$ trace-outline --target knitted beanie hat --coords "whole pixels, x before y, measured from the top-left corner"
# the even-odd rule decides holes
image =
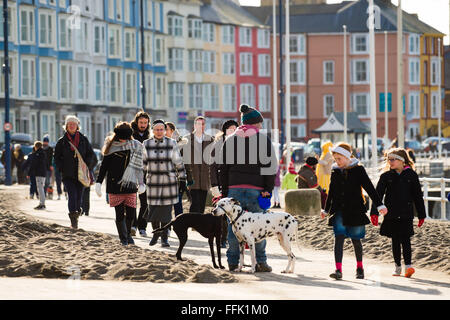
[[[306,164],[311,165],[309,166],[313,166],[317,164],[318,164],[318,160],[314,157],[308,157],[306,160]]]
[[[241,112],[241,120],[242,124],[254,124],[261,123],[263,122],[263,118],[260,112],[257,110],[243,103],[240,107],[239,111]]]
[[[68,123],[73,122],[77,124],[78,125],[80,124],[80,120],[74,115],[67,115],[65,119],[65,125],[67,126]]]

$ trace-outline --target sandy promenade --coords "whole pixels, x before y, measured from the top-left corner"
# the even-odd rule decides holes
[[[225,270],[212,269],[207,241],[195,232],[191,231],[183,255],[189,261],[179,262],[173,257],[179,243],[174,233],[169,239],[171,248],[161,248],[159,244],[153,247],[148,246],[149,238],[135,237],[136,246],[123,247],[119,245],[114,220],[114,211],[105,203],[105,199],[91,193],[91,216],[81,216],[79,224],[82,230],[76,231],[70,230],[66,200],[47,200],[45,211],[32,210],[37,204],[37,200],[26,200],[27,186],[0,186],[0,291],[0,299],[181,299],[196,300],[325,299],[450,299],[449,236],[450,226],[448,222],[426,222],[427,229],[420,229],[413,239],[413,261],[417,272],[412,279],[391,276],[393,269],[389,239],[380,237],[376,228],[368,226],[368,235],[364,245],[366,279],[355,280],[355,261],[350,242],[346,246],[343,267],[344,281],[334,281],[327,276],[334,268],[332,247],[333,243],[332,230],[322,221],[310,218],[300,223],[301,250],[294,244],[294,252],[297,257],[295,273],[291,275],[280,274],[287,264],[287,258],[275,238],[269,239],[267,248],[268,262],[273,268],[273,273],[230,273]],[[222,262],[227,267],[225,249],[222,249]],[[246,254],[246,263],[250,263],[250,257]],[[150,235],[150,225],[147,230]]]

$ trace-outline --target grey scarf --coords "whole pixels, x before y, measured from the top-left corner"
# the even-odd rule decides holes
[[[124,142],[116,141],[112,142],[108,155],[117,152],[123,151],[130,150],[130,160],[128,165],[124,172],[123,176],[119,182],[123,187],[130,188],[136,187],[143,183],[143,145],[139,141],[135,140],[128,140]]]

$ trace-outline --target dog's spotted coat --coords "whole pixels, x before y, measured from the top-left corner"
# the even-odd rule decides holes
[[[288,257],[288,263],[287,268],[283,271],[286,273],[294,273],[295,257],[291,249],[291,242],[296,240],[298,225],[297,220],[289,214],[284,212],[277,212],[255,213],[243,211],[238,201],[232,198],[225,198],[218,201],[215,208],[212,212],[215,215],[227,215],[232,225],[233,231],[240,244],[240,258],[238,271],[240,271],[244,263],[244,253],[245,243],[247,243],[251,251],[252,265],[252,272],[255,272],[256,265],[255,244],[263,240],[267,237],[276,235],[282,248],[284,249]]]

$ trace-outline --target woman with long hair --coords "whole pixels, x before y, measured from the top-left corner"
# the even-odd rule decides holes
[[[119,122],[114,129],[114,134],[106,138],[104,147],[102,151],[104,155],[99,172],[95,189],[98,196],[101,197],[101,184],[107,174],[107,180],[106,191],[109,196],[109,201],[110,207],[115,207],[116,219],[116,225],[118,232],[120,241],[122,245],[134,244],[131,232],[132,223],[136,216],[137,192],[141,193],[145,192],[145,185],[143,181],[143,144],[132,138],[133,131],[129,122]]]

